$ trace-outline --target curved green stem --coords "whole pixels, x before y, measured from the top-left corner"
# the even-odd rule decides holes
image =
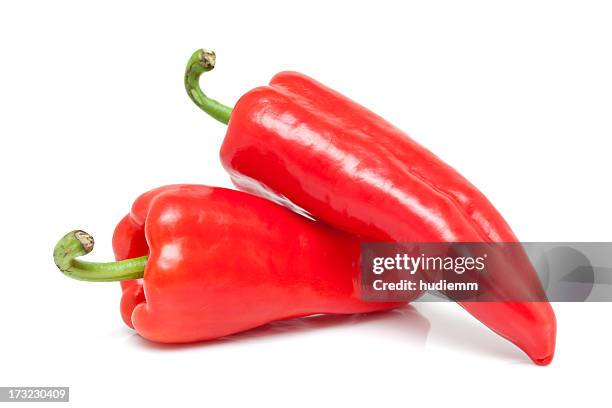
[[[97,262],[88,262],[75,259],[80,256],[85,255],[92,251],[94,245],[94,241],[92,236],[85,232],[80,230],[76,230],[70,232],[59,240],[54,249],[53,257],[56,265],[65,275],[78,280],[100,282],[129,280],[142,278],[147,260],[147,256],[137,258],[127,259],[122,261],[101,263]]]
[[[215,65],[216,59],[215,53],[209,50],[199,49],[193,53],[188,63],[186,68],[184,81],[186,90],[189,96],[195,104],[212,117],[225,124],[228,124],[232,110],[230,107],[224,105],[217,101],[206,96],[201,89],[199,83],[199,79],[202,73],[207,72],[213,69]]]

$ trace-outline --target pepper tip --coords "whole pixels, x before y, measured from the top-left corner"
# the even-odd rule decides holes
[[[541,358],[534,358],[532,359],[535,364],[539,366],[545,366],[549,365],[552,361],[553,360],[553,356],[551,353],[551,355]]]
[[[92,236],[86,232],[81,230],[77,230],[73,231],[74,236],[80,243],[83,249],[86,253],[90,253],[92,250],[94,246],[94,240],[93,236]]]
[[[55,264],[64,274],[68,273],[74,258],[90,253],[93,249],[94,245],[94,240],[92,236],[86,232],[81,230],[73,230],[62,237],[55,246],[53,254]]]
[[[210,71],[215,67],[216,61],[216,55],[214,51],[206,49],[200,49],[196,52],[199,54],[199,63],[205,71]]]

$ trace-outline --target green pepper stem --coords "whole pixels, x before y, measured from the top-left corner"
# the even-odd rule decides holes
[[[216,56],[214,52],[209,50],[199,49],[193,53],[188,63],[186,68],[184,81],[186,90],[189,96],[195,104],[212,117],[225,124],[228,124],[232,110],[231,108],[217,101],[206,96],[199,86],[199,79],[202,73],[210,71],[214,68],[216,60]]]
[[[98,282],[104,282],[128,280],[142,278],[147,260],[147,256],[136,258],[127,259],[122,261],[101,263],[97,262],[90,262],[77,260],[76,258],[87,254],[91,252],[94,246],[94,241],[92,236],[85,232],[80,230],[76,230],[70,232],[59,240],[54,249],[53,257],[56,265],[65,275],[78,280]]]

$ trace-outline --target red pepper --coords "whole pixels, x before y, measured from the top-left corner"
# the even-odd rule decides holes
[[[188,342],[213,339],[259,326],[272,321],[321,313],[361,313],[391,309],[403,303],[373,303],[360,300],[359,259],[360,241],[354,237],[298,215],[269,201],[246,193],[225,189],[194,185],[175,185],[160,188],[144,194],[135,201],[130,214],[121,220],[114,234],[113,247],[119,262],[93,263],[74,259],[91,251],[93,247],[93,238],[82,231],[73,231],[60,240],[54,252],[55,262],[64,273],[73,278],[91,281],[122,281],[123,291],[121,307],[123,319],[143,337],[157,342]]]
[[[379,241],[408,242],[516,242],[517,238],[503,218],[479,190],[452,168],[400,130],[355,102],[300,73],[284,72],[277,74],[268,85],[257,88],[242,96],[233,110],[207,97],[199,88],[199,75],[214,68],[215,58],[211,51],[198,50],[188,63],[185,79],[186,88],[193,101],[207,113],[229,126],[221,151],[221,161],[239,188],[295,205],[319,220],[356,235]],[[513,302],[519,290],[523,299],[547,299],[526,254],[506,260],[507,270],[480,277],[482,284],[494,287],[498,302],[464,302],[460,305],[490,328],[525,351],[536,364],[548,364],[553,358],[556,333],[556,319],[548,302]]]

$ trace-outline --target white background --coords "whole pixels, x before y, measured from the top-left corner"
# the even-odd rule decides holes
[[[278,70],[300,70],[337,89],[386,117],[462,172],[490,198],[524,241],[610,241],[612,101],[612,12],[606,2],[393,2],[360,2],[200,1],[162,6],[154,2],[3,2],[0,8],[0,104],[1,176],[0,385],[70,385],[73,406],[176,404],[171,406],[333,406],[518,405],[554,404],[608,405],[612,304],[554,304],[559,324],[557,356],[550,367],[534,367],[520,351],[488,330],[453,304],[416,304],[413,309],[367,317],[324,318],[280,323],[223,341],[184,347],[159,346],[146,342],[123,325],[118,312],[119,284],[94,284],[69,280],[57,271],[50,256],[57,238],[73,228],[83,228],[96,236],[97,246],[91,260],[111,260],[110,238],[114,226],[139,193],[163,184],[185,182],[230,186],[217,158],[225,128],[196,109],[182,89],[183,68],[192,51],[200,47],[217,50],[217,69],[204,77],[203,87],[212,96],[231,104],[246,90],[264,83]]]

